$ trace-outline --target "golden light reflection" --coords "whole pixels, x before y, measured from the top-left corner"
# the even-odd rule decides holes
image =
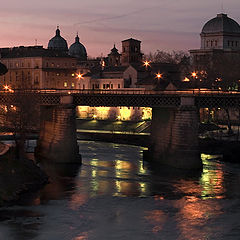
[[[221,165],[215,162],[209,162],[208,159],[211,158],[216,158],[216,156],[201,154],[203,165],[204,165],[202,174],[199,180],[199,182],[195,181],[182,180],[175,184],[176,189],[181,191],[186,197],[185,197],[180,200],[176,201],[174,205],[179,211],[177,218],[178,220],[177,224],[181,234],[181,239],[189,239],[189,234],[191,231],[191,239],[211,239],[211,229],[207,232],[201,230],[202,226],[205,226],[206,222],[210,219],[214,218],[221,214],[223,210],[221,204],[217,201],[212,200],[221,198],[224,191],[223,180],[223,173]]]
[[[144,165],[143,164],[139,164],[139,168],[138,173],[141,174],[146,174],[147,171],[148,170],[144,169]]]
[[[146,212],[146,214],[145,218],[152,226],[152,232],[156,234],[162,230],[164,225],[165,224],[167,220],[167,216],[163,211],[159,210],[152,210],[154,211],[150,211]]]
[[[88,232],[82,232],[84,233],[80,233],[82,234],[78,236],[74,238],[72,239],[74,240],[85,240],[89,239],[88,236]]]
[[[89,198],[87,194],[74,193],[71,197],[70,201],[69,202],[69,206],[72,210],[76,210],[81,206],[87,202],[88,198]]]
[[[215,201],[207,200],[209,201],[204,201],[200,199],[195,198],[185,199],[183,198],[175,203],[175,207],[179,210],[178,216],[176,216],[178,220],[177,224],[180,231],[180,239],[211,239],[212,230],[208,228],[209,231],[203,231],[202,228],[206,223],[209,219],[213,219],[219,215],[223,214],[222,210],[221,205]],[[191,238],[189,238],[189,234],[191,234]]]
[[[224,175],[221,164],[216,163],[216,167],[214,169],[210,169],[207,167],[204,168],[200,179],[200,183],[202,187],[202,189],[201,193],[202,199],[207,199],[219,197],[222,198],[223,196],[221,195],[225,192],[224,183]],[[220,157],[217,155],[213,155],[201,154],[201,157],[204,165],[207,166],[209,165],[208,159]]]

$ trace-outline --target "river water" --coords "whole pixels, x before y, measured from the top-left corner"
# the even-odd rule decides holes
[[[95,240],[146,240],[150,239],[182,240],[186,239],[193,240],[222,240],[240,239],[240,165],[221,162],[218,156],[202,155],[204,167],[202,172],[178,172],[167,168],[157,169],[152,169],[142,163],[142,147],[108,143],[80,141],[79,145],[83,160],[82,166],[43,166],[50,177],[50,183],[39,192],[24,198],[19,206],[8,207],[0,209],[0,240]]]

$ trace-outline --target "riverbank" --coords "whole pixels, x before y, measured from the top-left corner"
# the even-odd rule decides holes
[[[77,130],[77,139],[80,140],[99,141],[116,143],[134,145],[138,146],[147,147],[149,146],[150,136],[150,134],[146,133],[139,133],[123,132],[119,132],[101,131],[97,131],[93,130],[91,131]]]
[[[28,192],[36,191],[46,184],[48,182],[48,178],[46,174],[31,160],[27,159],[15,159],[15,152],[13,147],[10,147],[8,151],[5,154],[0,156],[0,206],[15,204],[20,198],[23,193]]]

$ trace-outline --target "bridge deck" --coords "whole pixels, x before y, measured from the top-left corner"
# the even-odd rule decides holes
[[[178,107],[181,103],[181,97],[185,96],[194,97],[195,99],[195,105],[200,108],[203,107],[218,107],[222,108],[227,107],[233,107],[238,108],[240,105],[240,92],[228,92],[205,90],[199,90],[169,91],[158,91],[136,90],[54,90],[33,90],[15,91],[14,93],[6,92],[0,92],[0,104],[18,104],[24,96],[28,96],[33,101],[41,105],[59,105],[61,97],[67,95],[71,95],[73,98],[73,103],[76,107],[77,105],[90,106],[117,106],[150,107]]]

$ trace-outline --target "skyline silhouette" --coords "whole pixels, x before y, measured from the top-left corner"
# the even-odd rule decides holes
[[[143,42],[142,47],[143,52],[147,54],[151,51],[154,52],[158,49],[166,51],[177,50],[188,50],[200,47],[200,38],[199,34],[204,24],[219,13],[224,12],[239,23],[240,19],[238,12],[240,5],[239,0],[214,0],[210,2],[206,0],[200,2],[187,0],[176,1],[156,0],[143,1],[135,0],[130,1],[124,0],[118,2],[105,0],[100,1],[96,0],[86,1],[69,0],[68,2],[60,0],[53,0],[50,2],[33,2],[29,0],[23,0],[20,4],[15,0],[10,0],[3,3],[0,10],[0,24],[1,30],[0,47],[26,46],[38,44],[47,47],[48,41],[54,36],[57,25],[60,26],[61,34],[67,41],[69,46],[73,43],[77,32],[79,33],[80,40],[86,47],[89,56],[94,57],[108,54],[115,43],[117,48],[121,51],[121,41],[131,37],[141,40]]]

